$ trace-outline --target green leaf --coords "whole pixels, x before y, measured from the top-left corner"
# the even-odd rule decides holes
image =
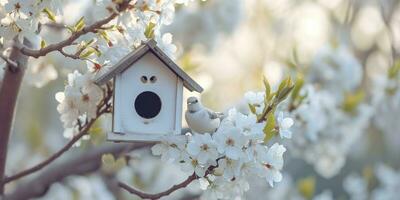
[[[121,169],[127,165],[126,160],[124,157],[121,157],[117,159],[114,166],[114,170],[117,171],[121,170]]]
[[[75,29],[74,28],[70,26],[66,26],[66,27],[71,33],[75,32]]]
[[[75,23],[74,27],[75,31],[78,31],[82,30],[85,26],[85,24],[84,17],[82,17]]]
[[[155,37],[154,36],[154,29],[156,25],[155,23],[150,22],[146,28],[145,32],[145,36],[150,39],[151,38]]]
[[[101,166],[103,171],[107,173],[114,173],[118,171],[124,167],[125,165],[126,167],[126,161],[124,157],[121,157],[116,160],[112,154],[104,154],[102,157],[102,166]]]
[[[272,111],[268,113],[266,117],[266,123],[264,129],[263,128],[264,134],[264,142],[266,143],[271,139],[272,139],[275,134],[276,136],[275,125],[275,118],[273,114],[274,112]]]
[[[105,154],[103,155],[102,156],[102,163],[106,165],[113,165],[115,161],[115,159],[113,155],[111,154]]]
[[[292,85],[292,82],[290,77],[289,77],[285,79],[280,83],[280,84],[278,88],[277,95],[279,95],[284,88],[289,87]]]
[[[84,47],[87,47],[92,45],[97,41],[94,39],[89,40],[87,43],[86,43]]]
[[[285,60],[284,63],[290,68],[294,70],[295,70],[297,66],[294,62],[289,60]]]
[[[289,95],[292,90],[294,86],[289,86],[291,87],[287,87],[283,88],[279,94],[277,94],[277,103],[279,103],[285,100],[288,95]]]
[[[271,91],[271,87],[266,77],[265,78],[264,76],[263,81],[264,84],[265,90],[266,99],[268,99],[270,95]]]
[[[354,112],[358,105],[363,101],[365,97],[365,93],[361,90],[358,91],[354,93],[347,93],[345,96],[345,98],[343,104],[343,109],[347,112],[351,113]]]
[[[393,66],[389,68],[388,73],[388,77],[391,79],[395,79],[398,75],[400,71],[400,61],[398,60]]]
[[[249,105],[250,110],[254,115],[256,112],[256,107],[254,105],[250,104]]]
[[[51,21],[56,22],[56,20],[55,16],[53,12],[47,8],[44,8],[43,11]]]
[[[99,58],[102,54],[101,51],[99,49],[91,47],[95,52],[95,53]]]
[[[299,75],[294,86],[293,90],[291,94],[291,97],[292,101],[296,100],[296,99],[298,96],[300,92],[300,91],[304,84],[304,80],[302,76],[300,75]]]
[[[103,39],[105,39],[109,47],[113,46],[113,42],[112,44],[111,40],[106,31],[98,31],[98,32]]]
[[[294,68],[296,68],[296,67],[299,62],[299,58],[297,48],[293,48],[292,54],[293,58],[293,64],[295,65]]]
[[[41,49],[46,47],[46,44],[45,40],[42,39],[40,45]]]
[[[314,197],[316,181],[315,177],[311,176],[310,177],[304,178],[298,181],[297,186],[298,190],[302,196],[306,198],[307,199],[312,199],[313,195]]]
[[[90,48],[86,50],[81,53],[79,57],[82,58],[87,58],[93,54],[97,52],[92,48]]]

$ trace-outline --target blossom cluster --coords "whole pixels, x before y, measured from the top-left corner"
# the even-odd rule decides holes
[[[58,112],[61,114],[61,120],[64,124],[64,128],[71,128],[75,126],[77,122],[79,116],[85,115],[88,120],[92,119],[96,117],[97,105],[102,98],[103,94],[101,88],[96,85],[92,80],[89,74],[82,74],[77,71],[75,71],[68,75],[68,83],[65,87],[64,92],[60,92],[56,94],[56,100],[60,103],[57,107]]]
[[[265,134],[263,130],[266,124],[265,122],[258,122],[256,113],[241,113],[236,108],[232,108],[226,114],[217,130],[212,133],[188,133],[184,136],[168,137],[161,143],[157,144],[152,147],[152,151],[154,155],[161,155],[161,160],[177,163],[183,171],[190,173],[195,173],[199,179],[200,186],[205,191],[203,195],[204,199],[231,199],[236,196],[240,196],[249,189],[248,183],[246,179],[250,176],[257,176],[264,179],[271,186],[282,180],[282,176],[281,172],[284,163],[283,156],[286,149],[283,145],[276,143],[269,145],[265,140]],[[280,132],[282,137],[286,137],[291,134],[289,129],[293,124],[292,118],[283,118],[281,113],[278,119]],[[253,98],[247,98],[249,103],[255,104],[264,102],[264,98],[260,99],[263,102],[255,102]],[[245,95],[251,97],[257,93],[252,92]]]
[[[86,121],[97,118],[98,104],[103,98],[104,96],[103,90],[93,82],[91,78],[89,73],[82,74],[77,71],[73,71],[75,72],[68,74],[68,83],[65,87],[64,92],[60,92],[56,93],[55,97],[59,104],[57,107],[57,111],[61,114],[60,118],[63,123],[65,129],[64,132],[64,138],[71,138],[75,136],[78,132],[78,125],[83,125]],[[81,142],[77,142],[75,145],[79,146]],[[88,135],[82,138],[84,139],[88,139]]]
[[[299,120],[293,128],[294,137],[288,145],[295,156],[303,159],[308,163],[313,165],[317,173],[324,177],[329,178],[337,175],[345,164],[347,155],[351,153],[352,147],[361,137],[373,113],[372,107],[363,100],[364,93],[357,90],[361,83],[361,66],[359,62],[350,52],[347,47],[343,46],[335,47],[330,46],[323,49],[316,57],[310,69],[310,73],[305,77],[306,83],[300,91],[305,97],[302,104],[288,114]],[[286,106],[291,103],[287,102]]]
[[[2,18],[0,22],[0,36],[6,38],[4,39],[10,40],[18,35],[21,39],[26,36],[28,39],[32,39],[36,38],[36,34],[39,28],[39,24],[43,24],[48,22],[52,19],[54,19],[54,15],[53,12],[57,14],[62,14],[62,9],[61,0],[45,0],[41,1],[31,0],[10,0],[6,1],[1,1],[0,3],[4,9],[2,12]]]
[[[398,199],[398,191],[400,184],[400,171],[396,170],[385,164],[379,162],[370,173],[363,173],[363,176],[355,173],[348,175],[345,179],[343,183],[343,187],[345,191],[349,194],[351,200],[369,199],[376,200],[393,200]],[[363,171],[368,171],[367,169]]]

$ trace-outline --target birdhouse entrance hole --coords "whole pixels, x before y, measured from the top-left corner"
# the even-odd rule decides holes
[[[155,117],[160,113],[162,104],[161,99],[156,93],[150,91],[146,91],[141,93],[136,97],[134,105],[137,113],[140,117],[147,119],[151,119]]]

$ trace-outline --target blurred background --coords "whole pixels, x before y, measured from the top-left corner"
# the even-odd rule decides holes
[[[191,2],[186,6],[177,7],[174,22],[161,30],[173,33],[173,41],[178,47],[177,63],[206,89],[201,95],[202,103],[215,110],[224,111],[231,107],[240,107],[245,92],[262,90],[262,79],[264,75],[274,88],[288,75],[295,79],[300,77],[305,81],[302,92],[307,95],[307,101],[289,114],[294,118],[293,139],[287,142],[288,150],[285,155],[284,180],[271,189],[263,180],[251,181],[250,190],[242,199],[397,199],[400,188],[400,101],[399,72],[393,72],[398,62],[400,47],[400,2],[396,0],[208,0]],[[32,59],[20,94],[14,128],[9,147],[6,174],[14,174],[45,159],[68,141],[63,135],[63,129],[56,107],[55,93],[63,90],[67,74],[75,69],[86,69],[84,62],[69,59],[55,53],[45,58]],[[162,163],[158,157],[153,157],[147,147],[130,154],[128,165],[113,173],[117,176],[140,189],[152,192],[161,191],[173,185],[170,180],[182,180],[187,177],[178,166]],[[88,174],[71,176],[51,186],[40,199],[74,199],[78,200],[103,199],[135,199],[136,197],[112,187],[108,183],[110,172],[101,168]],[[89,140],[84,140],[68,154],[72,155],[83,153],[95,147],[106,145],[105,132],[111,129],[111,116],[104,116],[92,129]],[[63,23],[72,24],[83,15],[87,17],[88,24],[97,19],[90,0],[70,1],[65,5]],[[197,199],[202,191],[193,183],[187,188],[176,192],[163,199]],[[60,36],[66,37],[68,33],[58,29],[59,34],[46,34],[46,41],[50,43],[60,40]],[[29,181],[33,176],[7,185],[7,191],[13,191],[18,183]],[[66,155],[55,163],[63,163],[71,157]],[[187,92],[185,98],[198,95]]]

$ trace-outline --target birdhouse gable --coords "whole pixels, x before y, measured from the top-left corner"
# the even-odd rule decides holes
[[[150,52],[154,54],[159,60],[165,64],[164,67],[166,67],[178,76],[183,82],[184,87],[191,91],[195,91],[201,93],[203,90],[203,88],[187,74],[170,58],[158,47],[156,42],[154,39],[150,39],[150,40],[144,43],[139,47],[135,50],[128,54],[116,64],[106,73],[101,76],[95,80],[95,83],[99,85],[103,85],[118,74],[125,70],[129,67],[133,66],[132,64],[139,60],[146,54]]]

